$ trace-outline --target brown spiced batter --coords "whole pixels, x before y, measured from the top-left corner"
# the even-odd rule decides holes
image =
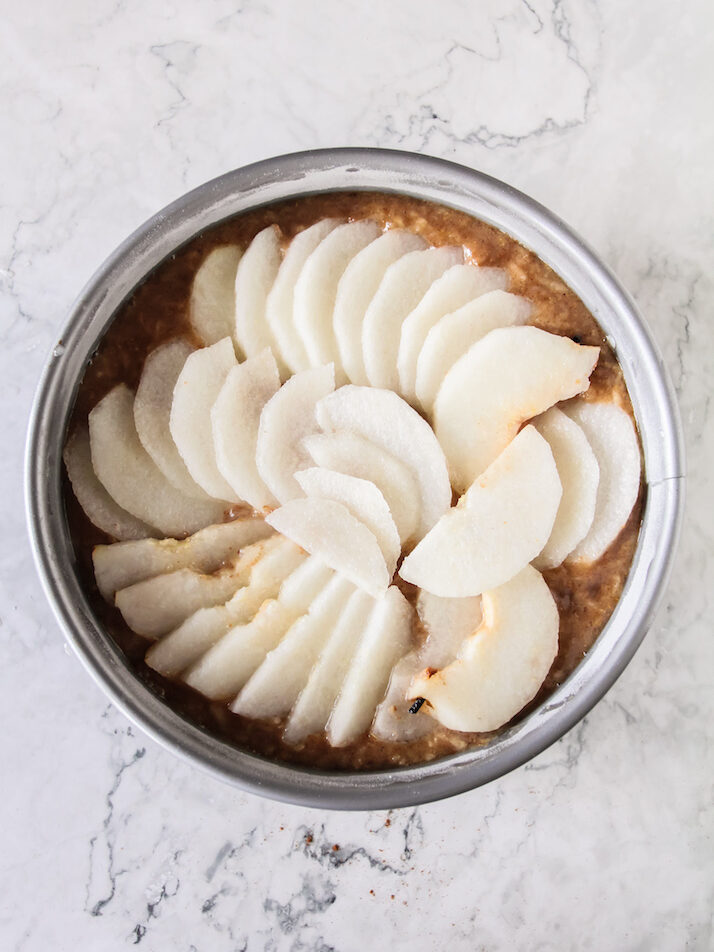
[[[187,312],[192,279],[203,258],[217,245],[235,243],[245,247],[258,232],[272,223],[279,224],[287,242],[299,231],[324,217],[369,218],[384,226],[401,227],[421,235],[433,245],[462,244],[480,265],[505,268],[511,277],[510,291],[528,298],[534,304],[530,323],[550,332],[567,335],[581,343],[600,346],[600,357],[585,399],[613,399],[634,417],[621,370],[598,324],[576,295],[536,256],[502,232],[459,211],[401,195],[360,192],[344,192],[303,198],[257,209],[212,228],[164,261],[121,307],[86,371],[74,407],[72,426],[86,419],[91,408],[120,381],[136,389],[146,355],[162,342],[180,334],[192,338]],[[183,717],[236,746],[269,758],[321,768],[344,770],[385,768],[424,762],[488,742],[494,734],[464,734],[438,727],[432,735],[410,743],[386,743],[367,736],[344,748],[331,748],[322,736],[313,736],[297,747],[289,747],[280,740],[284,720],[253,721],[231,713],[226,704],[209,701],[185,685],[162,678],[143,662],[147,642],[129,630],[118,610],[104,603],[95,585],[91,556],[94,545],[114,541],[88,522],[66,480],[65,501],[79,574],[97,615],[123,651],[136,676]],[[600,633],[618,601],[634,554],[644,500],[643,489],[626,526],[602,558],[590,566],[564,565],[544,573],[560,612],[559,653],[543,686],[526,711],[541,703],[577,666]],[[415,641],[422,638],[416,622]]]

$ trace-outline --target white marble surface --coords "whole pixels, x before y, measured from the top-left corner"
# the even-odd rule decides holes
[[[0,585],[0,748],[0,948],[111,951],[137,944],[152,950],[456,950],[707,950],[713,948],[712,754],[713,678],[711,517],[714,215],[714,125],[712,118],[714,8],[709,0],[674,5],[670,0],[509,0],[365,3],[144,0],[41,0],[20,4],[3,0],[0,36],[0,268],[0,378],[2,411]],[[534,762],[481,790],[417,810],[341,815],[283,806],[240,793],[184,765],[143,736],[114,710],[65,646],[36,579],[24,528],[21,464],[28,411],[39,370],[80,287],[117,243],[149,215],[182,192],[230,168],[279,152],[327,145],[377,145],[424,151],[483,169],[533,194],[584,234],[632,290],[656,334],[676,384],[688,437],[689,511],[675,573],[656,623],[626,674],[581,725]]]

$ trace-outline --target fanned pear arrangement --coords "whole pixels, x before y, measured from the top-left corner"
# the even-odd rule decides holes
[[[118,608],[130,629],[148,640],[147,665],[247,718],[281,718],[284,742],[293,746],[318,733],[337,748],[368,734],[385,741],[409,741],[442,727],[461,732],[490,732],[508,723],[535,697],[558,652],[559,614],[542,572],[568,561],[586,564],[598,560],[626,523],[640,489],[640,449],[630,416],[614,402],[595,402],[584,396],[600,350],[529,325],[530,302],[509,292],[507,271],[479,266],[462,247],[432,247],[418,234],[369,221],[326,218],[286,240],[275,225],[260,231],[245,249],[228,244],[210,252],[195,275],[190,302],[192,337],[167,340],[147,356],[136,393],[121,383],[103,397],[66,443],[65,463],[75,495],[91,522],[117,541],[93,549],[95,575],[100,594]]]

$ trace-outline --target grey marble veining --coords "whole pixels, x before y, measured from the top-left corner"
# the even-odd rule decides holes
[[[713,7],[705,0],[690,3],[551,0],[379,4],[221,0],[206,2],[76,2],[3,5],[0,125],[0,362],[5,450],[0,456],[3,535],[0,544],[0,710],[2,718],[0,948],[13,949],[281,950],[438,949],[704,951],[713,947],[712,754],[714,643],[711,637],[714,530],[711,513],[714,250],[714,124],[711,119]],[[478,791],[413,810],[334,814],[281,805],[237,792],[190,768],[146,738],[111,706],[63,643],[36,579],[24,528],[21,461],[28,414],[38,374],[75,295],[107,254],[141,221],[180,193],[228,169],[276,153],[331,145],[370,145],[411,149],[461,161],[504,179],[544,202],[582,233],[628,285],[653,328],[677,389],[687,437],[689,505],[679,558],[662,608],[638,655],[609,694],[576,729],[526,767]]]

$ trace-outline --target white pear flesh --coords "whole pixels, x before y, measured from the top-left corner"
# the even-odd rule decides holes
[[[430,286],[415,308],[405,317],[402,327],[397,360],[400,393],[413,404],[417,397],[416,385],[418,360],[429,332],[444,316],[457,310],[488,292],[506,287],[509,279],[507,273],[502,269],[478,267],[475,263],[457,264],[450,268]]]
[[[641,476],[641,458],[638,437],[631,419],[625,410],[613,403],[576,401],[566,407],[567,415],[581,427],[597,459],[600,473],[594,517],[588,533],[569,555],[567,561],[590,563],[599,558],[617,537],[627,521],[638,496]]]
[[[235,289],[234,334],[239,347],[247,359],[258,354],[266,348],[275,346],[266,317],[266,307],[268,295],[274,284],[281,262],[281,241],[279,229],[274,224],[261,231],[253,238],[239,262],[235,276]]]
[[[350,261],[338,284],[333,315],[333,327],[342,365],[350,382],[366,386],[369,382],[366,373],[362,351],[362,332],[364,316],[389,266],[409,252],[426,249],[428,243],[416,234],[400,229],[391,229],[368,245]]]
[[[269,651],[276,647],[294,622],[306,613],[312,602],[328,583],[335,573],[317,559],[309,558],[284,581],[277,599],[266,601],[251,621],[246,624],[233,627],[183,675],[183,680],[193,688],[211,699],[224,700],[233,699],[261,664]]]
[[[320,401],[315,408],[319,424],[327,431],[346,431],[355,433],[378,445],[403,462],[410,468],[418,484],[420,500],[420,519],[416,538],[421,539],[432,527],[450,506],[452,494],[445,455],[431,427],[417,412],[396,393],[376,388],[347,385]]]
[[[475,481],[456,507],[449,510],[402,563],[399,573],[403,579],[441,597],[462,597],[475,596],[504,583],[514,576],[542,550],[550,535],[561,498],[562,490],[552,452],[546,440],[531,426],[526,426],[484,473]]]
[[[235,284],[236,272],[242,253],[239,247],[234,245],[227,245],[216,248],[208,254],[196,272],[192,286],[189,307],[189,317],[192,328],[205,347],[209,346],[234,333],[235,295]]]
[[[271,350],[266,348],[230,370],[211,410],[211,421],[217,466],[221,474],[236,495],[257,510],[278,505],[278,501],[259,474],[256,462],[256,451],[260,419],[264,407],[280,388],[279,370]]]
[[[433,415],[435,433],[448,461],[452,484],[457,492],[462,492],[486,469],[513,438],[523,422],[543,412],[556,403],[585,391],[599,355],[599,348],[579,345],[567,338],[530,326],[497,328],[478,341],[455,363],[447,374],[436,397]]]
[[[392,586],[374,605],[328,721],[326,731],[329,743],[336,747],[344,746],[352,742],[370,728],[377,707],[385,693],[393,667],[409,648],[411,639],[413,609],[397,587]]]
[[[117,504],[137,518],[155,527],[165,536],[180,537],[190,534],[208,525],[222,522],[227,503],[211,499],[201,500],[186,495],[174,487],[158,468],[142,445],[136,432],[133,410],[134,394],[121,383],[111,390],[89,413],[89,428],[92,465],[99,480]]]
[[[159,531],[120,507],[97,478],[92,464],[89,433],[87,426],[81,426],[76,428],[72,435],[67,441],[63,453],[63,458],[73,492],[86,516],[95,527],[117,540],[139,540],[159,535]]]
[[[426,673],[414,679],[410,691],[411,698],[422,697],[428,701],[430,713],[444,726],[457,731],[484,732],[495,730],[507,723],[534,698],[548,673],[557,653],[558,643],[559,615],[554,599],[543,577],[531,566],[526,566],[521,572],[504,585],[483,594],[483,623],[464,643],[456,660],[430,676]]]
[[[312,253],[327,235],[342,223],[339,219],[330,218],[321,220],[295,235],[289,243],[266,303],[266,320],[277,349],[276,357],[293,373],[310,368],[310,362],[302,340],[294,322],[294,298],[295,286],[305,263]]]
[[[475,299],[457,310],[442,317],[430,330],[418,357],[415,388],[417,400],[427,413],[431,413],[436,396],[447,373],[460,357],[473,345],[491,331],[499,327],[518,326],[526,323],[531,311],[531,304],[523,298],[501,290],[494,290]]]
[[[204,573],[216,571],[222,564],[232,561],[242,549],[271,535],[273,530],[260,518],[249,517],[206,527],[181,541],[174,539],[146,539],[95,546],[92,555],[95,577],[100,592],[105,599],[111,600],[116,591],[148,578],[182,568],[191,568]]]
[[[338,622],[354,589],[350,582],[339,576],[334,576],[310,606],[308,613],[294,622],[276,648],[270,652],[231,705],[232,712],[251,718],[260,718],[287,714],[307,682],[312,668]]]
[[[555,406],[533,421],[533,425],[548,442],[554,457],[563,490],[562,497],[551,533],[545,546],[532,564],[540,571],[560,565],[587,533],[592,525],[595,512],[600,474],[599,466],[595,455],[581,427]]]
[[[292,710],[283,735],[284,742],[294,745],[308,736],[324,730],[336,699],[368,621],[375,601],[364,592],[354,591],[350,597]]]
[[[411,252],[403,256],[388,268],[364,316],[362,335],[363,358],[368,381],[374,387],[389,389],[399,392],[399,378],[397,362],[403,323],[408,314],[414,309],[433,283],[447,270],[463,261],[463,249],[459,247],[441,247]]]
[[[255,459],[258,473],[274,497],[282,503],[302,496],[303,492],[294,477],[295,471],[309,467],[311,460],[303,445],[303,438],[319,430],[315,414],[316,403],[334,390],[334,372],[332,364],[321,367],[311,368],[294,374],[265,405],[261,413],[256,444]]]
[[[377,540],[385,560],[390,579],[394,572],[401,550],[399,535],[385,498],[375,484],[367,480],[351,476],[321,467],[312,467],[295,473],[295,477],[308,498],[333,500],[345,506],[350,513],[373,533]]]
[[[332,433],[320,433],[305,437],[303,444],[315,463],[321,467],[373,482],[383,495],[396,526],[401,545],[410,540],[416,533],[419,525],[421,504],[418,484],[414,475],[407,465],[383,448],[358,434],[345,430]]]
[[[379,227],[374,221],[352,221],[337,227],[324,238],[304,263],[294,289],[293,318],[311,365],[317,366],[332,362],[335,367],[337,385],[345,383],[347,379],[340,355],[333,326],[333,316],[338,285],[348,265],[356,255],[377,238],[380,233]]]
[[[179,338],[157,347],[146,358],[134,401],[134,420],[138,436],[142,444],[157,466],[171,483],[185,494],[205,500],[209,496],[192,478],[170,434],[169,423],[174,388],[185,363],[194,349],[185,339]]]

